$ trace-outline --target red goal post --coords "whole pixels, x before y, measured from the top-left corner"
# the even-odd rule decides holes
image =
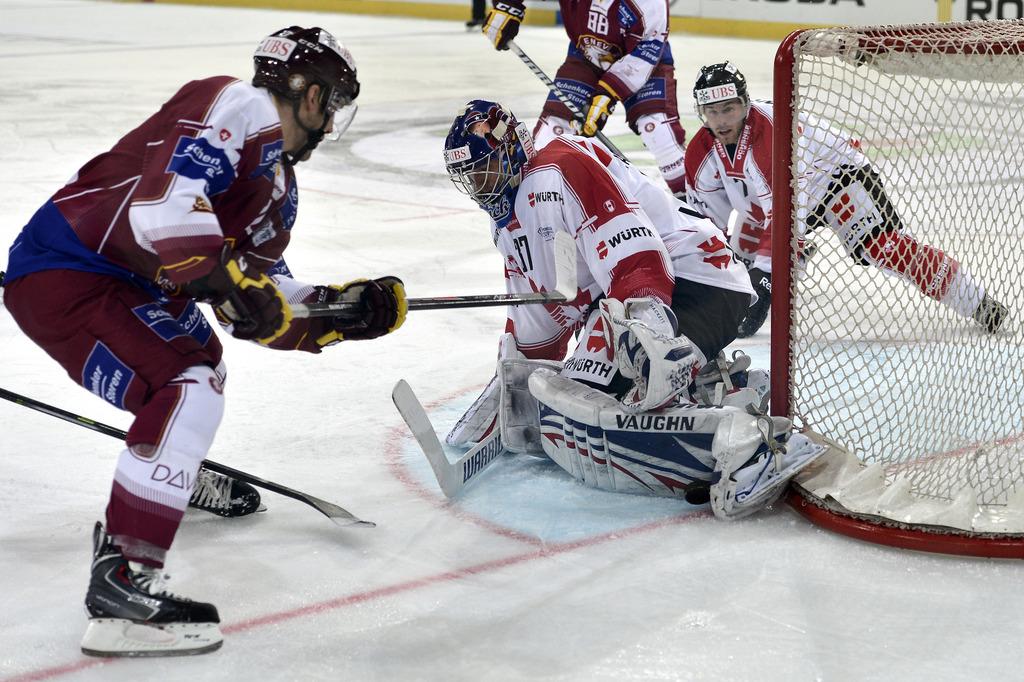
[[[792,33],[777,49],[774,78],[772,412],[792,418],[797,428],[833,445],[827,456],[796,480],[788,502],[814,523],[867,541],[920,550],[979,556],[1024,558],[1024,217],[1024,21],[814,29]],[[1000,329],[992,334],[971,318],[971,301],[874,267],[832,228],[821,220],[822,194],[864,176],[835,174],[819,156],[822,139],[807,131],[827,127],[866,157],[881,186],[867,185],[870,196],[891,206],[899,234],[946,254],[945,266],[1009,309]],[[908,262],[902,270],[933,276],[921,262]]]

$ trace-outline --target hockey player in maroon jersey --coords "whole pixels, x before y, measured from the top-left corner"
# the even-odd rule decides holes
[[[455,119],[445,142],[445,164],[453,183],[490,215],[492,239],[503,258],[508,293],[551,291],[556,283],[555,234],[568,233],[575,245],[578,293],[571,304],[510,306],[497,376],[448,437],[451,445],[479,441],[500,429],[500,447],[519,452],[541,451],[584,484],[607,490],[684,497],[693,502],[710,501],[715,514],[731,519],[757,511],[778,497],[788,480],[822,452],[797,435],[787,447],[789,423],[749,414],[746,406],[762,403],[762,393],[733,381],[750,377],[744,367],[729,366],[720,352],[732,339],[753,295],[748,278],[714,224],[612,154],[597,140],[563,135],[536,152],[528,128],[498,103],[473,99]],[[716,400],[697,405],[695,387],[705,380],[716,388]],[[577,345],[562,364],[573,335]],[[764,438],[755,424],[765,419]]]
[[[666,0],[559,0],[560,15],[570,41],[566,59],[556,72],[555,83],[564,95],[586,114],[586,121],[576,127],[584,136],[592,136],[603,127],[618,102],[623,102],[628,124],[652,154],[669,189],[682,199],[685,189],[683,162],[686,135],[679,121],[673,59],[668,40],[668,4]],[[525,13],[524,0],[494,0],[482,30],[498,50],[508,49],[508,44],[517,34]],[[574,131],[570,110],[552,93],[548,97],[533,133],[537,149],[543,148],[555,136]]]
[[[234,336],[277,349],[314,352],[342,340],[375,338],[400,327],[407,309],[402,282],[393,277],[316,287],[294,280],[281,256],[289,242],[298,204],[293,164],[308,159],[323,139],[337,139],[354,115],[359,86],[353,56],[324,29],[292,26],[268,36],[256,48],[252,83],[221,75],[188,82],[152,116],[86,165],[36,212],[11,247],[3,303],[27,335],[59,362],[76,382],[135,417],[118,461],[104,526],[95,526],[92,575],[85,603],[91,620],[81,647],[87,654],[107,656],[171,655],[215,650],[222,642],[216,607],[173,596],[162,587],[161,569],[188,503],[229,514],[208,487],[200,491],[195,480],[223,415],[225,370],[220,342],[195,302],[211,303],[221,324]],[[291,319],[291,303],[338,300],[361,302],[360,313],[350,318]]]
[[[874,266],[910,282],[925,295],[946,305],[964,317],[971,317],[990,332],[998,330],[1008,310],[986,294],[984,287],[956,260],[938,248],[917,241],[907,229],[886,194],[881,180],[859,148],[859,142],[805,116],[799,121],[802,143],[795,176],[816,207],[805,220],[811,230],[827,225],[838,235],[847,253],[861,266]],[[768,318],[771,293],[772,157],[773,122],[771,102],[750,100],[744,75],[732,64],[727,62],[703,66],[693,89],[697,114],[704,123],[686,150],[686,177],[689,200],[726,231],[732,211],[738,213],[729,242],[748,265],[750,278],[759,298],[740,326],[739,337],[753,336]]]

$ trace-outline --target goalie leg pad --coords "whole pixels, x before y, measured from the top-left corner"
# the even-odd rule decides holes
[[[536,369],[541,367],[561,369],[562,362],[526,359],[516,348],[514,337],[510,334],[503,334],[499,343],[499,355],[496,373],[480,395],[462,416],[446,436],[445,441],[448,445],[463,447],[482,442],[497,430],[506,450],[520,453],[541,454],[537,405],[527,386],[528,377]]]
[[[542,368],[530,376],[530,389],[540,405],[542,443],[545,453],[574,478],[587,486],[609,491],[683,498],[696,490],[706,490],[713,476],[712,441],[719,419],[741,411],[729,409],[677,408],[654,413],[636,414],[625,411],[619,403],[603,392]]]
[[[445,437],[445,441],[449,446],[466,447],[483,441],[494,431],[499,428],[499,417],[501,402],[500,365],[503,360],[513,358],[524,358],[517,348],[512,334],[507,333],[500,336],[498,354],[498,370],[481,393]]]
[[[493,376],[482,392],[459,419],[446,436],[444,441],[449,445],[459,447],[465,447],[483,440],[495,429],[497,425],[500,400],[500,385],[497,376]]]
[[[719,479],[711,488],[711,508],[716,517],[728,520],[736,520],[757,512],[774,503],[783,493],[790,480],[824,453],[826,448],[811,441],[802,434],[791,435],[783,448],[778,445],[773,433],[774,427],[762,431],[748,421],[736,421],[727,433],[716,434],[715,449]],[[790,428],[787,420],[780,420],[785,432]],[[760,423],[774,423],[766,417],[759,417]]]
[[[528,379],[533,372],[541,368],[557,371],[562,368],[562,363],[555,361],[520,359],[506,359],[499,362],[498,373],[498,381],[500,388],[499,419],[501,439],[506,451],[543,456],[540,431],[538,400],[529,392]]]
[[[790,436],[791,424],[787,419],[752,415],[738,407],[708,407],[688,406],[639,414],[627,412],[607,394],[542,368],[530,376],[530,389],[540,405],[542,440],[545,453],[571,476],[587,486],[609,491],[652,495],[696,500],[696,494],[709,492],[712,509],[718,518],[737,519],[759,511],[777,500],[790,480],[826,451],[801,434]]]

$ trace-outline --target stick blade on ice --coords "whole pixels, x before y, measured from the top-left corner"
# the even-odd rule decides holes
[[[444,453],[443,448],[434,430],[424,409],[406,380],[399,380],[394,387],[392,394],[393,401],[427,458],[445,496],[451,498],[462,485],[451,475],[451,466]]]

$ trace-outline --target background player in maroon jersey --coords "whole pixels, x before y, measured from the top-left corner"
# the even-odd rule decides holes
[[[294,280],[282,258],[298,210],[294,163],[308,159],[321,140],[339,137],[354,114],[359,87],[353,56],[324,29],[292,26],[266,37],[255,51],[252,83],[221,75],[187,83],[152,116],[82,168],[36,212],[11,247],[3,302],[25,333],[64,367],[73,380],[112,404],[136,415],[117,464],[104,527],[97,523],[92,576],[85,603],[91,619],[81,648],[92,655],[162,655],[211,651],[222,644],[217,608],[177,597],[163,589],[160,572],[222,416],[225,373],[221,344],[195,302],[208,302],[231,335],[278,349],[314,352],[342,340],[375,338],[401,326],[407,309],[402,281],[392,277],[315,287]],[[290,305],[299,301],[359,301],[361,311],[352,317],[292,320]]]
[[[685,188],[683,161],[686,137],[678,116],[673,59],[668,41],[668,3],[664,0],[559,0],[561,17],[570,41],[566,60],[557,70],[555,83],[564,95],[586,114],[586,120],[576,126],[584,136],[592,136],[603,127],[617,102],[623,102],[628,124],[652,154],[669,189],[680,198],[684,198]],[[495,0],[482,29],[498,50],[508,49],[508,44],[516,35],[526,10],[522,0]],[[542,149],[553,137],[572,131],[570,110],[552,93],[545,104],[534,132],[536,146]]]

